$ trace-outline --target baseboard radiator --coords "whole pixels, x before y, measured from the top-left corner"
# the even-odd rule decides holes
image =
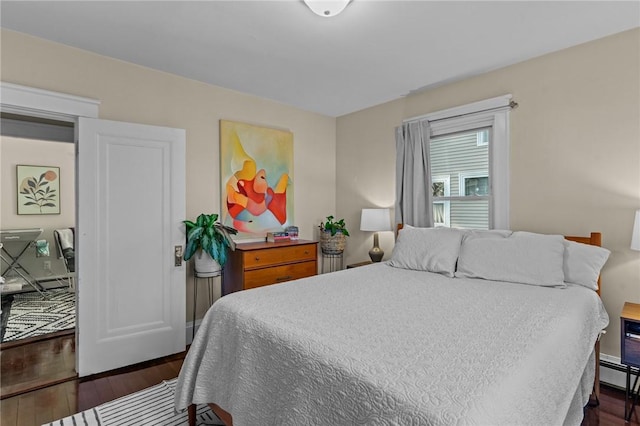
[[[621,363],[621,358],[601,353],[600,358],[600,382],[621,389],[625,389],[626,385],[626,376],[627,366]],[[638,368],[632,367],[631,371],[634,376],[640,373]]]

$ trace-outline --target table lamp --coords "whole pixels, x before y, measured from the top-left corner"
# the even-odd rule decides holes
[[[384,251],[379,246],[379,240],[378,231],[391,231],[390,220],[390,213],[389,209],[383,208],[379,209],[362,209],[360,231],[374,231],[374,239],[373,246],[369,253],[372,262],[380,262],[384,255]]]
[[[629,247],[633,250],[635,250],[640,251],[640,210],[637,210],[635,214],[635,218],[634,225],[632,233],[631,246]]]

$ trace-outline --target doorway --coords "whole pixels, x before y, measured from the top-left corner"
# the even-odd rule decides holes
[[[11,375],[3,374],[2,393],[4,398],[6,385],[14,389],[28,388],[31,378],[22,376],[14,364],[10,370],[7,364],[14,358],[5,356],[10,349],[14,354],[20,345],[19,353],[31,353],[36,357],[44,353],[41,347],[44,341],[57,337],[66,336],[70,354],[64,368],[69,377],[75,377],[75,357],[72,352],[76,321],[75,266],[75,246],[72,231],[75,227],[75,162],[74,127],[73,123],[1,113],[2,133],[0,137],[0,182],[2,197],[0,216],[0,233],[2,240],[0,274],[1,278],[0,291],[2,305],[0,328],[0,349],[2,353],[2,371]],[[67,258],[63,254],[60,235],[66,235]]]
[[[1,112],[70,122],[74,124],[74,139],[77,152],[76,169],[76,242],[80,256],[76,257],[78,298],[75,365],[80,377],[184,351],[185,346],[185,265],[177,260],[178,249],[184,242],[183,220],[185,216],[185,130],[97,119],[100,101],[3,82],[0,86]],[[131,223],[146,224],[131,233]]]

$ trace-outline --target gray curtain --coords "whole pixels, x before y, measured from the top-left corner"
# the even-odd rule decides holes
[[[432,192],[430,185],[430,165],[429,152],[430,130],[428,120],[405,123],[396,128],[396,193],[395,216],[396,223],[401,223],[417,227],[433,227]]]

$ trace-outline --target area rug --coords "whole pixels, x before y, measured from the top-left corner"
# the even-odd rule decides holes
[[[64,287],[60,289],[52,289],[45,292],[47,298],[43,298],[39,293],[35,292],[16,294],[12,296],[13,300],[9,306],[2,305],[3,312],[8,308],[9,313],[5,327],[0,333],[3,342],[11,341],[75,328],[75,294]]]
[[[187,412],[178,413],[174,412],[174,399],[176,379],[169,381],[165,381],[157,385],[73,415],[47,424],[42,426],[143,426],[147,425],[168,426],[186,425],[189,421]],[[198,405],[197,410],[197,425],[224,425],[206,405]]]

